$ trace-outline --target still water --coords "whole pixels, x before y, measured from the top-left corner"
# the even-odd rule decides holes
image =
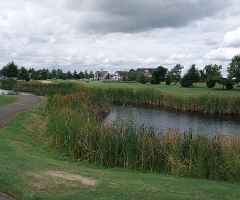
[[[165,132],[168,128],[172,128],[179,131],[183,133],[184,132],[189,130],[190,128],[193,129],[196,134],[201,134],[214,135],[218,133],[231,134],[237,134],[240,130],[240,117],[232,116],[223,116],[206,114],[192,113],[188,112],[178,111],[167,109],[157,108],[129,106],[112,105],[110,114],[106,117],[105,121],[115,120],[118,112],[131,113],[135,116],[136,121],[140,124],[152,125],[156,127],[159,132]]]
[[[14,94],[27,95],[31,95],[31,93],[25,92],[15,92],[11,90],[8,90],[0,89],[0,95],[8,95],[10,92],[10,94]]]
[[[7,93],[12,92],[14,91],[0,89],[0,95],[5,94],[9,94]]]

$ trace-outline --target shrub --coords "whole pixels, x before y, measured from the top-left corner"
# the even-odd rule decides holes
[[[207,80],[206,84],[208,88],[213,88],[215,86],[216,82],[214,80],[210,79],[208,80]]]
[[[192,87],[193,85],[193,81],[191,77],[189,76],[191,75],[185,74],[182,79],[181,82],[181,86],[184,87]]]

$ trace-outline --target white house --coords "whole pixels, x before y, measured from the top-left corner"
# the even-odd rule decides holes
[[[100,70],[102,71],[96,71],[93,78],[95,80],[102,80],[106,79],[109,73],[107,72],[109,71],[103,71],[103,69]]]
[[[112,79],[115,81],[119,81],[123,80],[123,78],[127,76],[128,72],[126,71],[116,71],[113,75]]]

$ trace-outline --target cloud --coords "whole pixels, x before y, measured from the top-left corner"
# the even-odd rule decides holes
[[[225,34],[223,41],[223,45],[227,47],[235,47],[239,48],[240,46],[240,26],[239,28],[235,29],[237,30],[231,31]]]
[[[230,5],[230,1],[218,0],[209,1],[205,0],[196,0],[192,1],[182,0],[177,1],[173,0],[163,1],[165,0],[142,0],[140,4],[134,0],[123,0],[119,1],[105,0],[97,1],[99,0],[87,0],[83,1],[73,0],[67,0],[64,5],[70,10],[74,12],[79,12],[83,13],[76,19],[75,18],[79,30],[94,33],[101,33],[122,32],[126,33],[141,32],[157,28],[172,27],[178,28],[200,19],[212,16],[222,9],[222,7]]]
[[[236,0],[217,1],[195,0],[191,1],[183,0],[176,1],[150,0],[142,0],[140,4],[132,0],[113,1],[109,0],[61,0],[57,2],[53,0],[14,0],[10,1],[0,1],[0,43],[0,67],[11,61],[27,68],[34,67],[35,69],[48,68],[63,69],[63,71],[96,71],[102,68],[112,73],[118,70],[126,70],[139,68],[156,67],[161,65],[169,69],[179,63],[185,66],[184,70],[195,64],[199,67],[214,63],[226,65],[235,53],[239,53],[238,43],[239,29],[239,15],[240,3]]]
[[[204,43],[208,46],[212,46],[219,45],[220,44],[220,40],[217,38],[210,37],[206,39],[205,38]]]
[[[207,53],[204,57],[204,59],[211,60],[229,61],[231,60],[233,56],[237,55],[240,51],[240,48],[236,49],[237,48],[229,48],[221,47],[213,50],[209,50],[211,51]]]

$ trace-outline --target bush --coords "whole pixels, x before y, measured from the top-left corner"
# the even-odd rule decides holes
[[[170,85],[172,81],[171,78],[171,76],[169,74],[166,78],[166,85]]]
[[[181,82],[181,86],[184,87],[192,87],[193,85],[193,81],[191,77],[187,74],[185,74],[182,79]]]
[[[233,89],[233,85],[234,85],[233,81],[229,79],[227,79],[225,83],[226,88],[230,90],[231,89]]]
[[[213,88],[215,86],[216,82],[214,80],[210,79],[211,80],[207,80],[206,84],[208,88]]]

